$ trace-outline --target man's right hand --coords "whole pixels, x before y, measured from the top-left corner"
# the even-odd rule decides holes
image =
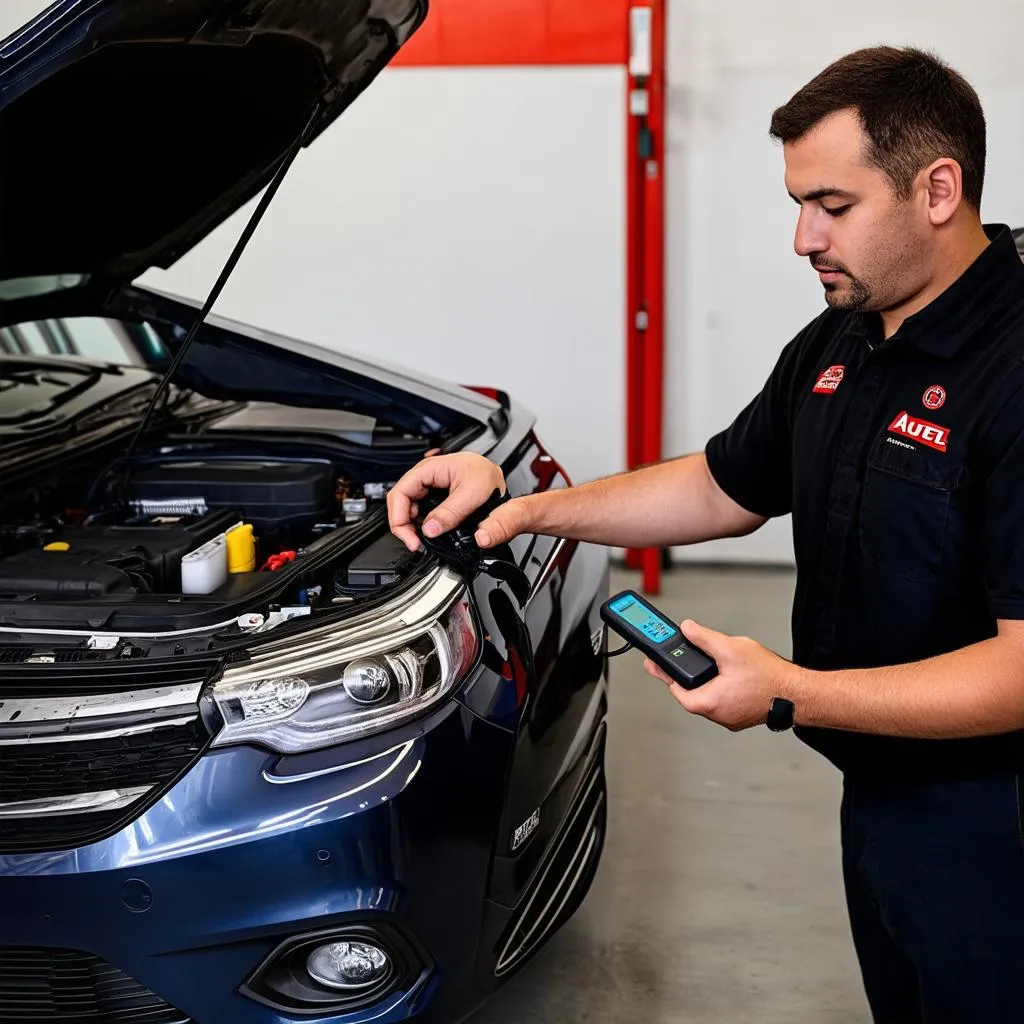
[[[471,453],[458,453],[449,455],[429,455],[407,472],[387,495],[390,531],[412,551],[419,550],[421,542],[412,521],[418,517],[418,503],[432,487],[449,491],[446,501],[429,513],[422,527],[427,536],[435,537],[456,527],[488,500],[496,489],[503,495],[507,490],[501,468],[482,456]],[[489,548],[509,541],[529,527],[521,498],[513,500],[499,507],[481,523],[475,535],[476,543],[482,548]]]

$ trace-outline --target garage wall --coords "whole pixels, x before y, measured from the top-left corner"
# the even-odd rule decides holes
[[[793,254],[791,242],[796,210],[784,189],[782,155],[766,134],[772,111],[832,59],[858,47],[880,43],[911,44],[934,49],[970,78],[986,107],[989,123],[989,160],[984,217],[1024,224],[1024,5],[1017,0],[942,0],[896,4],[882,0],[863,0],[852,10],[837,15],[808,0],[731,0],[669,0],[667,221],[667,371],[672,397],[667,406],[666,451],[697,449],[711,433],[723,427],[760,387],[782,346],[822,308],[821,288],[806,262]],[[718,542],[685,552],[688,558],[791,559],[788,517],[744,539]]]
[[[485,68],[469,70],[435,67],[390,69],[295,164],[223,294],[216,311],[333,347],[377,355],[462,383],[502,386],[538,415],[542,434],[577,480],[617,471],[624,462],[623,328],[624,322],[624,80],[617,68]],[[243,224],[237,215],[168,272],[152,272],[142,280],[155,286],[195,296],[209,289]]]

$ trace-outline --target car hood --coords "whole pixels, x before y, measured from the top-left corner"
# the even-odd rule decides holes
[[[4,163],[0,192],[0,279],[8,281],[45,275],[79,275],[125,283],[151,267],[167,267],[267,185],[290,148],[308,127],[307,146],[360,94],[424,20],[428,0],[60,0],[0,44],[0,134]]]

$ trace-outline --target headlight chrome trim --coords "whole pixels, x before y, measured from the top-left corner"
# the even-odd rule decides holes
[[[325,625],[286,640],[270,641],[252,649],[249,661],[229,666],[220,678],[208,688],[204,700],[220,720],[211,746],[220,748],[248,743],[282,754],[299,754],[369,736],[413,720],[435,707],[457,688],[477,661],[482,644],[466,581],[450,570],[441,567],[392,602],[337,624]],[[381,696],[381,705],[358,704],[347,695],[344,685],[345,667],[363,659],[374,659],[392,672],[397,684]],[[274,687],[282,687],[282,707],[273,710]],[[306,682],[301,702],[295,702],[297,680]]]

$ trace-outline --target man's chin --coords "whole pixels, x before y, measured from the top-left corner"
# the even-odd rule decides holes
[[[845,311],[864,311],[870,303],[870,296],[860,289],[833,285],[825,285],[825,301],[830,308]]]

